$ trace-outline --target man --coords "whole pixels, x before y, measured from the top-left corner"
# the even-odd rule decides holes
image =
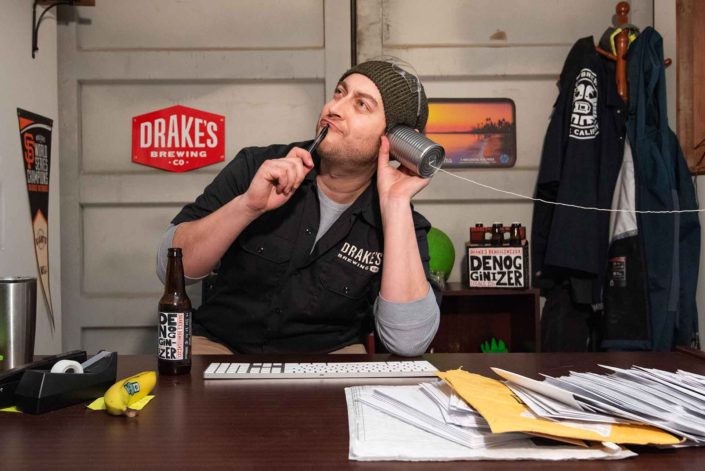
[[[387,61],[370,61],[353,67],[342,76],[331,100],[324,105],[315,131],[328,126],[328,133],[312,156],[305,149],[311,142],[243,149],[193,203],[184,207],[167,230],[158,257],[158,273],[163,282],[167,247],[182,247],[184,270],[188,280],[199,280],[220,263],[213,293],[194,314],[194,353],[229,353],[335,352],[358,343],[376,326],[377,333],[390,352],[408,356],[423,354],[438,329],[440,292],[429,283],[427,232],[431,225],[411,208],[410,199],[430,182],[401,167],[397,168],[389,164],[389,142],[384,134],[399,123],[422,131],[429,113],[425,93],[415,77]]]

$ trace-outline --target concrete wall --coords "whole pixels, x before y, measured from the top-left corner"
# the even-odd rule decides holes
[[[17,107],[54,119],[51,156],[49,210],[49,261],[52,302],[57,330],[51,332],[47,307],[39,285],[37,304],[37,331],[34,350],[38,354],[56,353],[62,351],[62,336],[60,232],[59,137],[57,78],[57,35],[54,11],[46,15],[39,33],[39,52],[34,60],[31,55],[32,0],[7,0],[2,2],[0,23],[0,276],[38,276],[20,141],[17,114]]]

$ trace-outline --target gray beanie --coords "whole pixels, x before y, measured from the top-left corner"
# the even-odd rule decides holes
[[[386,123],[386,131],[389,132],[395,125],[402,124],[423,132],[428,116],[428,104],[423,86],[413,74],[405,71],[391,62],[376,60],[372,60],[354,66],[343,74],[339,81],[343,81],[347,76],[356,73],[366,76],[377,86],[383,101]]]

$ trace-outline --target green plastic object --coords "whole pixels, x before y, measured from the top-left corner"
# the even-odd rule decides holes
[[[434,227],[432,227],[428,233],[427,237],[430,257],[429,266],[431,272],[441,272],[443,275],[446,282],[453,268],[455,259],[455,250],[451,240],[444,232]]]
[[[483,342],[480,346],[482,353],[507,353],[509,352],[503,340],[496,341],[494,337],[490,340],[492,341],[487,341]]]

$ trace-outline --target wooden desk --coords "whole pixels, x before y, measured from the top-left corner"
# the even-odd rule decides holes
[[[533,462],[471,462],[421,463],[388,462],[368,463],[348,461],[348,438],[346,405],[343,387],[363,382],[350,380],[248,381],[202,381],[202,372],[210,361],[232,361],[233,357],[217,356],[195,357],[191,376],[160,378],[155,398],[137,418],[112,417],[103,412],[93,412],[79,405],[38,416],[0,412],[0,469],[75,470],[124,469],[269,469],[452,469],[559,470],[566,469],[567,463]],[[468,370],[491,376],[489,366],[497,366],[538,378],[538,371],[553,375],[565,374],[569,369],[580,371],[601,371],[595,364],[602,363],[623,367],[635,364],[673,370],[681,368],[705,375],[705,361],[683,353],[614,353],[548,354],[436,354],[424,356],[442,370],[461,366]],[[641,448],[637,458],[613,462],[603,461],[570,462],[570,469],[621,470],[705,469],[705,448],[662,450]],[[155,357],[122,356],[119,365],[119,378],[156,367]],[[239,356],[244,360],[327,361],[330,356],[289,357]],[[336,361],[384,360],[390,356],[336,356]]]
[[[480,344],[492,338],[501,339],[506,343],[510,352],[525,352],[540,351],[540,312],[539,307],[540,295],[538,289],[467,288],[464,284],[457,282],[447,283],[443,296],[439,329],[430,347],[433,353],[473,353],[480,352]]]

